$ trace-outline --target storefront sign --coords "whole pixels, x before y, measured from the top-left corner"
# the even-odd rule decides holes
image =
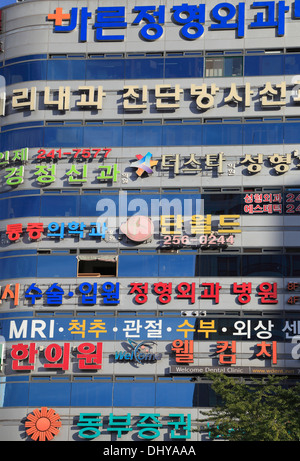
[[[201,157],[196,154],[185,155],[175,154],[164,154],[154,162],[160,167],[152,170],[138,168],[136,171],[142,170],[138,176],[143,182],[153,176],[163,178],[167,172],[169,178],[193,175],[201,177],[211,175],[216,178],[223,174],[230,176],[238,174],[256,175],[262,171],[263,166],[269,168],[269,175],[283,175],[292,170],[298,173],[300,166],[300,154],[295,150],[291,154],[262,156],[246,154],[244,158],[237,159],[236,163],[226,163],[225,153],[209,154]],[[32,181],[31,187],[58,185],[57,174],[64,185],[75,185],[79,187],[90,186],[97,182],[97,186],[119,183],[127,184],[136,180],[129,172],[134,164],[124,165],[117,163],[96,166],[86,163],[73,164],[62,169],[57,167],[56,163],[50,163],[39,165],[33,164],[25,165],[21,162],[8,162],[9,156],[5,152],[0,154],[0,166],[4,167],[4,184],[15,188],[24,183],[24,179]],[[282,212],[282,207],[276,198],[277,194],[273,194],[274,200],[273,213]],[[245,213],[251,213],[252,206],[247,206],[245,202]],[[269,202],[267,198],[265,212],[270,212]],[[1,163],[1,154],[5,160]]]
[[[135,361],[139,363],[150,362],[156,361],[162,359],[162,354],[156,354],[151,351],[152,347],[155,343],[151,341],[143,341],[138,343],[135,341],[129,339],[128,344],[130,348],[130,351],[115,351],[115,361]]]
[[[231,375],[237,374],[248,375],[264,375],[295,376],[299,376],[300,372],[300,368],[293,368],[271,367],[245,367],[233,366],[235,367],[221,366],[214,367],[212,366],[170,366],[170,374],[189,375],[193,375],[209,373],[213,373]]]
[[[233,301],[237,304],[246,305],[255,300],[260,305],[278,305],[278,293],[277,282],[262,282],[255,286],[254,282],[245,281],[240,283],[236,282],[225,288],[218,282],[203,282],[199,283],[183,281],[177,284],[168,281],[151,283],[142,281],[129,283],[126,298],[128,303],[129,295],[133,295],[132,303],[140,305],[147,303],[155,295],[154,302],[165,305],[178,300],[186,300],[189,304],[193,304],[198,300],[211,300],[212,306],[217,305],[223,301],[222,296],[228,294],[234,297]],[[21,287],[24,300],[28,301],[28,305],[35,306],[40,300],[42,304],[56,306],[64,304],[64,301],[76,296],[78,304],[86,305],[94,305],[98,304],[109,305],[120,304],[120,283],[106,282],[102,283],[94,282],[82,282],[71,291],[54,281],[44,292],[35,282],[30,285]],[[0,301],[13,300],[14,306],[18,306],[20,301],[20,283],[13,285],[7,284],[0,288]]]
[[[37,344],[33,342],[29,344],[20,343],[13,345],[11,350],[12,366],[12,371],[31,371],[35,369],[36,358],[40,356],[40,350],[43,354],[43,364],[42,368],[45,370],[61,370],[68,371],[70,368],[70,364],[72,356],[72,345],[68,342],[63,343],[63,345],[52,343],[45,347],[35,345]],[[79,370],[102,370],[102,343],[98,342],[95,344],[85,342],[75,346],[76,351],[75,355],[77,364],[71,364]]]
[[[84,439],[93,439],[99,437],[103,432],[116,433],[118,439],[124,435],[134,430],[138,432],[135,434],[139,439],[146,440],[151,440],[157,438],[160,434],[162,429],[165,424],[169,427],[171,440],[182,440],[191,438],[191,415],[178,412],[169,414],[168,416],[161,416],[160,413],[140,413],[139,416],[133,416],[129,413],[122,415],[115,415],[111,413],[107,416],[103,416],[103,414],[91,412],[92,413],[80,413],[77,424],[80,429],[78,435]]]
[[[246,340],[255,341],[257,338],[261,340],[284,341],[290,342],[295,336],[300,334],[300,321],[288,318],[263,319],[255,318],[248,319],[234,318],[184,318],[180,317],[164,318],[113,318],[109,317],[97,318],[88,317],[71,319],[70,317],[51,319],[47,318],[5,319],[5,314],[1,315],[2,334],[5,341],[28,340],[40,340],[73,341],[83,340],[87,341],[110,340],[158,340],[171,341],[179,339],[190,339],[202,341],[226,340]],[[31,316],[32,312],[27,314]]]
[[[179,110],[184,101],[183,94],[189,92],[190,96],[190,109],[193,114],[196,109],[199,113],[205,113],[209,110],[223,108],[229,105],[234,107],[237,115],[251,107],[252,103],[256,105],[260,104],[259,110],[274,109],[281,109],[288,105],[298,106],[300,99],[300,92],[298,82],[289,82],[274,83],[270,81],[257,88],[252,88],[250,82],[240,85],[232,82],[230,87],[220,89],[216,83],[198,85],[192,82],[189,88],[182,88],[180,83],[164,84],[158,84],[152,89],[145,85],[141,86],[137,85],[124,86],[119,91],[123,91],[122,110],[125,112],[153,110],[159,113]],[[2,103],[7,102],[8,104],[3,115],[11,114],[16,110],[33,112],[39,110],[53,109],[55,116],[57,110],[60,114],[76,109],[80,111],[100,111],[113,108],[111,102],[104,103],[103,99],[106,95],[102,86],[80,86],[74,90],[69,86],[61,86],[57,89],[52,89],[48,86],[38,92],[37,86],[13,89],[12,95],[7,96],[7,101],[2,94]],[[116,113],[120,108],[119,97],[115,101]],[[44,107],[36,105],[39,97]],[[74,99],[80,94],[82,99]],[[155,104],[151,103],[154,95]],[[138,103],[143,98],[143,105]],[[94,102],[95,94],[97,94],[97,100]],[[53,97],[57,94],[56,100]],[[85,103],[88,97],[89,102]]]
[[[184,40],[195,40],[202,38],[204,34],[209,34],[222,30],[236,31],[236,38],[242,38],[246,36],[245,30],[264,28],[273,28],[275,36],[285,36],[285,26],[286,14],[291,10],[292,21],[300,18],[300,8],[299,1],[295,0],[293,7],[288,6],[285,1],[254,2],[247,6],[247,25],[246,21],[246,2],[240,2],[237,6],[230,3],[218,3],[212,8],[205,4],[195,5],[184,4],[176,5],[169,9],[165,5],[153,6],[137,6],[131,9],[120,6],[103,7],[99,6],[95,11],[91,11],[86,7],[79,8],[75,7],[65,11],[62,7],[56,7],[53,13],[48,14],[46,21],[53,23],[53,33],[70,33],[79,27],[79,42],[88,42],[89,29],[95,30],[95,42],[120,42],[125,41],[125,32],[130,27],[137,28],[136,35],[145,41],[156,41],[169,31],[164,28],[166,22],[178,27],[178,37]],[[126,20],[126,15],[135,13],[135,17],[130,25]],[[210,26],[206,25],[206,18],[211,18]]]

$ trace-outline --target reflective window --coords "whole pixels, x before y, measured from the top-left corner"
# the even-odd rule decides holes
[[[115,79],[119,79],[123,80],[125,77],[125,61],[122,59],[91,59],[86,61],[86,80],[98,80]]]
[[[163,78],[164,74],[164,58],[142,58],[138,59],[138,58],[133,59],[129,59],[125,60],[125,79],[144,79],[159,78]]]
[[[69,407],[71,404],[71,383],[64,383],[30,383],[29,389],[28,400],[28,405],[33,407],[48,406],[62,406]]]
[[[279,144],[283,142],[283,136],[284,124],[280,123],[250,123],[244,126],[244,136],[243,140],[244,144],[252,145],[257,144]]]
[[[77,277],[77,261],[76,256],[63,256],[41,255],[37,257],[37,277]]]
[[[226,77],[243,76],[243,56],[227,57],[219,56],[217,57],[207,57],[205,60],[205,77]]]
[[[172,78],[176,77],[180,78],[199,78],[203,77],[203,57],[167,57],[165,61],[165,78]]]
[[[188,124],[149,126],[142,125],[134,126],[62,127],[55,127],[31,128],[11,130],[0,134],[0,150],[11,150],[24,147],[50,147],[57,145],[68,147],[72,138],[72,147],[89,147],[93,145],[98,145],[100,139],[102,144],[112,147],[148,147],[150,138],[152,146],[183,146],[187,145],[200,146],[220,145],[267,144],[298,143],[300,139],[299,123],[295,122],[278,123],[274,122],[264,122],[260,123],[252,122],[243,124],[238,123]]]
[[[35,256],[28,256],[26,257],[21,257],[1,258],[0,263],[0,279],[18,278],[29,277],[36,277],[36,272],[37,260]]]
[[[93,406],[111,406],[113,399],[113,383],[110,382],[106,383],[72,383],[71,392],[71,400],[70,404],[72,407]],[[127,405],[129,405],[128,401],[127,399]]]
[[[271,75],[284,75],[284,55],[271,55],[249,56],[245,56],[245,65],[244,76],[258,76],[262,75],[266,76]]]
[[[80,196],[70,196],[66,195],[46,196],[45,195],[41,197],[41,217],[51,216],[55,217],[62,216],[68,217],[75,216],[79,216]],[[27,216],[31,216],[29,212]]]

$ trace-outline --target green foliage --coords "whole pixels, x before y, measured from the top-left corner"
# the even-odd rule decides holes
[[[300,441],[300,383],[289,387],[284,385],[285,377],[269,376],[265,378],[252,379],[249,385],[242,380],[224,375],[209,373],[208,378],[212,380],[212,389],[222,398],[222,404],[213,408],[208,412],[202,412],[209,417],[204,420],[209,421],[210,435],[212,439],[219,437],[226,440],[233,441]]]

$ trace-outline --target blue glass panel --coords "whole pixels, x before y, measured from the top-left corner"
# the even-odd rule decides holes
[[[45,255],[41,255],[37,257],[37,277],[77,277],[77,261],[76,256],[63,256]]]
[[[2,258],[0,261],[0,279],[18,278],[29,277],[36,277],[36,265],[37,261],[35,256],[27,256],[25,257],[20,257]]]
[[[81,196],[80,213],[79,211],[80,216],[92,216],[96,217],[104,215],[105,216],[117,216],[119,212],[118,203],[118,196],[102,195],[96,195]]]
[[[197,402],[198,398],[197,393],[195,394],[196,385],[193,383],[157,383],[156,396],[156,405],[159,407],[180,407],[189,408],[197,406]]]
[[[0,134],[0,151],[9,150],[15,150],[20,148],[29,147],[40,147],[44,145],[44,128],[26,128],[22,129],[14,130],[6,132]],[[53,145],[57,145],[55,142]]]
[[[290,276],[299,277],[300,275],[300,260],[299,255],[289,255],[291,256],[286,256],[285,260],[286,270],[287,275]]]
[[[201,197],[204,201],[204,209],[206,214],[213,214],[217,215],[224,214],[241,214],[243,207],[243,197],[239,194],[221,194],[218,193],[214,194],[201,194]]]
[[[145,146],[149,146],[149,142],[153,146],[158,146],[162,144],[162,126],[123,126],[123,147],[131,147],[138,146],[136,147]]]
[[[282,123],[248,123],[243,126],[244,134],[244,144],[252,145],[257,144],[283,144],[283,127],[284,127]]]
[[[125,64],[123,59],[91,59],[86,61],[86,79],[89,80],[117,79],[125,79]]]
[[[65,195],[62,197],[61,195],[57,196],[41,196],[41,216],[51,216],[55,217],[62,216],[68,217],[75,216],[79,216],[80,196],[69,196]]]
[[[96,407],[107,406],[112,406],[113,404],[112,400],[113,390],[113,383],[109,382],[105,383],[97,383],[72,383],[71,394],[71,406],[79,407],[86,406],[92,406]]]
[[[260,56],[245,56],[245,63],[244,76],[257,76],[264,75],[262,76],[277,75],[284,75],[284,55],[264,55]]]
[[[171,125],[163,126],[163,139],[162,144],[165,146],[188,145],[202,145],[202,125]]]
[[[165,78],[199,78],[203,77],[203,57],[167,57],[165,61]]]
[[[14,198],[2,200],[0,202],[0,219],[5,219],[34,216],[39,216],[40,212],[40,197],[20,197],[18,198]]]
[[[300,72],[300,54],[288,54],[284,56],[285,68],[284,74],[289,75],[299,74]]]
[[[163,58],[150,58],[132,59],[128,58],[125,62],[125,79],[144,79],[159,78],[163,78],[163,72],[164,62]]]
[[[47,80],[85,80],[86,66],[85,61],[80,59],[76,60],[68,59],[70,60],[59,60],[52,59],[48,60],[47,76]]]
[[[155,400],[155,383],[137,383],[132,382],[128,383],[114,383],[113,405],[116,406],[128,408],[129,407],[152,407],[156,405]]]
[[[7,85],[10,85],[22,82],[32,81],[39,80],[47,80],[47,76],[46,72],[47,66],[47,61],[37,61],[25,62],[7,66],[1,71],[1,75],[5,77]]]
[[[203,276],[237,276],[241,275],[240,264],[240,257],[231,255],[200,255],[199,259],[197,263],[197,270],[196,275]]]
[[[158,255],[120,255],[118,263],[118,277],[149,277],[158,275]]]
[[[2,399],[2,407],[27,406],[28,404],[29,383],[1,383],[0,388]]]
[[[104,146],[111,147],[117,147],[122,146],[122,126],[87,126],[84,127],[83,144],[85,146],[106,147]]]
[[[203,145],[237,145],[242,144],[243,140],[242,134],[243,127],[239,124],[204,124],[203,127]]]
[[[242,76],[243,74],[243,57],[241,56],[238,56],[234,57],[225,57],[224,62],[224,75],[225,77],[238,76]]]
[[[243,255],[242,262],[242,276],[285,276],[287,272],[285,261],[282,255]]]
[[[162,277],[178,277],[176,276],[185,277],[191,277],[195,276],[195,269],[196,255],[178,255],[159,255],[159,262],[158,275]]]
[[[60,406],[64,406],[69,407],[70,405],[71,383],[30,383],[28,405],[36,407],[45,406],[51,407]]]
[[[300,141],[300,123],[294,122],[288,122],[284,124],[284,137],[283,142],[287,144],[292,143],[299,143]]]
[[[83,147],[83,131],[82,127],[52,127],[48,126],[43,129],[45,129],[45,137],[44,144],[40,144],[46,147],[51,147],[55,146],[60,147]]]

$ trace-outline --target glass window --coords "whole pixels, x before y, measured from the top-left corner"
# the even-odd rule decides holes
[[[37,277],[77,277],[77,261],[76,256],[63,256],[41,255],[37,257]]]
[[[183,125],[185,126],[177,125],[167,125],[163,126],[163,145],[166,146],[189,145],[202,145],[202,126],[197,124],[198,125]]]
[[[262,75],[266,76],[273,75],[284,75],[284,55],[264,55],[260,56],[245,56],[245,65],[244,76],[258,76]]]
[[[163,78],[164,62],[163,58],[141,58],[131,59],[129,58],[125,60],[125,79],[147,79],[156,78],[158,79]]]
[[[203,77],[203,57],[167,57],[165,61],[165,78],[176,78],[174,77],[183,78],[199,78]]]
[[[120,255],[118,265],[118,277],[154,277],[158,275],[158,255]]]
[[[177,255],[171,254],[173,255],[159,255],[159,260],[158,275],[161,277],[174,277],[178,276],[187,277],[195,277],[195,269],[196,255]]]
[[[28,128],[23,129],[18,129],[5,132],[1,134],[0,139],[0,147],[1,151],[6,150],[15,150],[20,148],[29,147],[35,147],[39,148],[44,145],[44,128]],[[57,145],[56,143],[51,145]]]
[[[234,76],[232,77],[238,76],[242,76],[243,74],[243,57],[241,56],[236,56],[234,57],[225,57],[224,60],[224,75],[225,77],[229,77]]]
[[[205,76],[208,77],[219,77],[223,76],[223,57],[220,57],[216,58],[206,58],[205,61]]]
[[[70,407],[71,383],[65,383],[30,383],[29,391],[28,406],[38,407],[43,406],[53,407],[58,406]]]
[[[0,279],[18,278],[29,277],[36,277],[36,266],[37,262],[36,257],[32,256],[25,256],[22,257],[1,258],[0,263]]]
[[[156,405],[155,400],[155,390],[156,388],[155,383],[129,383],[121,383],[119,382],[114,384],[113,403],[114,407],[152,407]]]
[[[243,143],[243,135],[242,137],[243,129],[243,125],[237,124],[227,124],[207,124],[203,125],[203,145],[239,145]]]
[[[248,123],[243,126],[244,136],[244,144],[250,145],[259,144],[283,144],[283,123]]]
[[[207,57],[205,61],[205,73],[206,77],[221,77],[242,76],[243,74],[243,56],[226,57],[222,57]]]
[[[50,59],[46,62],[48,63],[47,72],[47,80],[85,80],[86,66],[86,61],[81,59],[71,60],[73,59],[66,60],[62,60]]]
[[[1,407],[10,407],[27,406],[28,404],[29,383],[6,383],[0,383],[1,395]]]
[[[122,146],[122,142],[123,128],[122,126],[89,126],[83,128],[83,146],[91,146],[100,147],[104,146],[111,147],[115,147]],[[82,147],[79,143],[78,147]]]
[[[20,197],[18,198],[10,198],[0,201],[0,219],[8,219],[33,216],[40,216],[40,197]]]
[[[86,79],[89,80],[117,79],[123,80],[125,77],[125,59],[105,59],[99,58],[101,59],[91,59],[86,61]]]
[[[47,80],[46,72],[47,66],[47,61],[40,60],[34,61],[20,63],[4,67],[1,73],[6,79],[6,85],[10,85],[23,82],[39,80]]]
[[[44,147],[54,147],[52,146],[69,147],[71,143],[72,147],[81,147],[84,145],[83,138],[83,131],[82,127],[54,127],[48,126],[44,128],[45,132],[45,138],[44,143]]]
[[[201,276],[237,276],[241,275],[240,266],[240,257],[233,255],[200,255],[198,258],[197,267],[197,271],[196,275]]]
[[[76,382],[78,383],[72,383],[71,394],[71,406],[77,407],[92,406],[92,407],[99,406],[97,407],[106,406],[112,406],[113,387],[113,383],[110,382],[106,383],[82,383]]]
[[[298,122],[286,122],[288,123],[284,123],[284,137],[283,142],[290,144],[291,143],[297,143],[297,145],[300,141],[300,123]]]
[[[242,262],[242,276],[285,276],[287,272],[285,261],[285,258],[283,258],[283,255],[272,255],[243,255]]]
[[[149,146],[149,141],[152,146],[160,146],[162,143],[162,126],[123,126],[123,147],[131,147],[138,146],[136,147],[145,146]]]
[[[289,75],[299,74],[300,72],[300,54],[288,54],[284,56],[285,70],[284,74]]]
[[[55,217],[62,216],[68,217],[75,216],[73,217],[79,216],[80,198],[79,196],[56,195],[50,196],[45,196],[45,195],[41,197],[41,216],[51,216]]]
[[[167,407],[180,407],[189,408],[198,406],[202,407],[209,406],[208,397],[208,388],[207,384],[181,383],[157,383],[156,402],[156,406]]]
[[[225,214],[241,214],[243,208],[242,203],[242,196],[239,194],[231,194],[219,193],[217,194],[202,194],[201,197],[203,201],[204,210],[205,214],[212,214],[216,215]]]

